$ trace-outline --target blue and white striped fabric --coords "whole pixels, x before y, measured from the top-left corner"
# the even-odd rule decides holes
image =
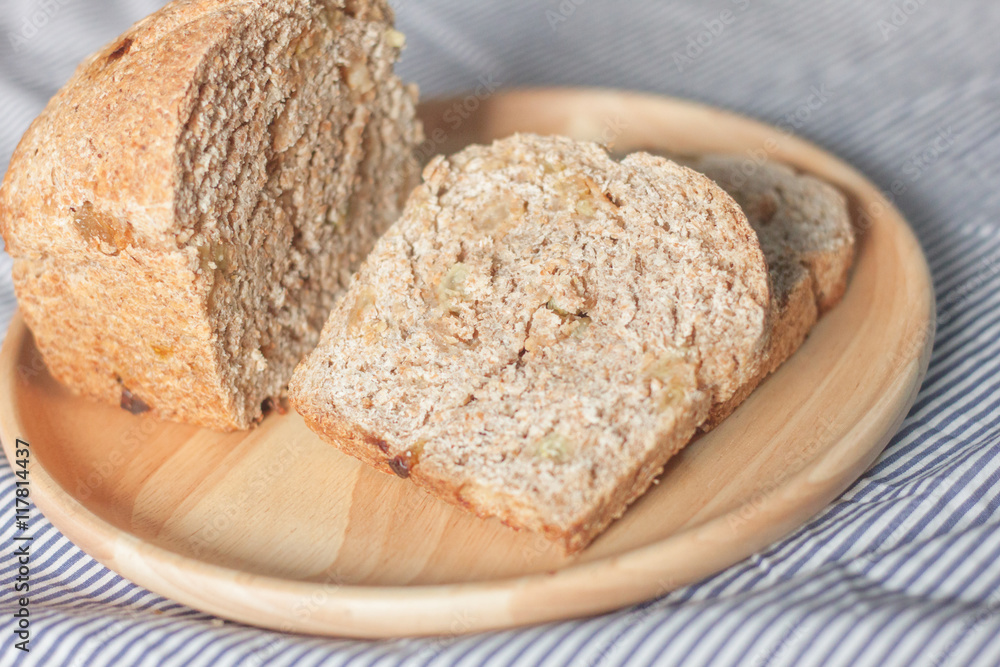
[[[36,530],[30,665],[571,664],[932,665],[1000,664],[1000,284],[1000,41],[1000,5],[972,0],[845,0],[828,4],[785,0],[618,0],[399,0],[400,24],[410,39],[402,70],[430,95],[475,88],[482,80],[501,85],[593,85],[645,90],[692,98],[756,116],[804,135],[857,165],[887,191],[915,227],[932,266],[939,307],[938,337],[925,386],[904,425],[875,466],[835,503],[790,537],[709,580],[638,607],[592,619],[469,637],[377,642],[340,641],[283,635],[215,620],[132,585],[90,559],[38,516]],[[154,0],[1,0],[0,22],[0,170],[25,127],[80,58],[159,4]],[[15,664],[11,614],[15,607],[12,514],[0,521],[0,665]],[[6,257],[0,260],[0,331],[5,329],[13,308]],[[4,462],[0,468],[0,504],[12,498],[15,478]]]

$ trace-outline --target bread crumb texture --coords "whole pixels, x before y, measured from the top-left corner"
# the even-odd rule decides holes
[[[840,301],[846,288],[848,274],[854,258],[855,238],[846,197],[830,184],[778,162],[757,163],[743,156],[719,154],[685,160],[685,164],[711,178],[737,201],[757,233],[773,278],[772,297],[779,302],[794,291],[793,285],[805,280],[804,273],[813,281],[813,295],[820,315]]]
[[[432,159],[399,220],[377,244],[327,322],[319,347],[299,366],[291,384],[291,400],[312,428],[347,452],[379,468],[409,478],[443,498],[484,515],[494,515],[514,526],[540,531],[572,552],[583,547],[647,488],[666,460],[688,442],[715,402],[726,400],[756,371],[752,365],[763,344],[770,295],[765,261],[751,227],[735,202],[708,178],[663,158],[637,153],[615,162],[599,145],[555,137],[516,135],[487,146],[472,146],[449,158]]]
[[[28,130],[13,157],[0,196],[0,230],[15,261],[14,278],[21,309],[52,374],[77,393],[118,405],[126,391],[159,417],[226,430],[247,427],[261,417],[261,402],[282,396],[295,364],[314,346],[335,298],[379,235],[396,219],[419,174],[411,150],[422,139],[414,114],[415,92],[403,86],[391,69],[403,44],[385,0],[175,0],[85,61]]]

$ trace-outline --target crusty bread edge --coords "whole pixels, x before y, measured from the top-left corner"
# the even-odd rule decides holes
[[[772,326],[756,374],[733,395],[729,400],[713,405],[706,420],[701,427],[702,432],[708,432],[717,426],[740,406],[765,379],[798,350],[818,320],[818,309],[811,275],[807,274],[807,278],[788,297],[787,301],[772,316]]]
[[[431,495],[483,518],[495,517],[507,527],[517,530],[523,529],[538,533],[561,548],[564,554],[571,555],[583,550],[614,521],[622,516],[630,505],[646,491],[662,471],[666,463],[691,441],[695,433],[695,419],[688,428],[678,429],[670,440],[650,449],[645,459],[638,465],[624,482],[617,485],[614,492],[567,529],[547,523],[527,504],[517,504],[511,497],[498,495],[486,488],[466,484],[456,487],[452,482],[429,474],[417,462],[405,478]],[[290,401],[313,432],[342,452],[386,474],[396,474],[390,463],[393,457],[382,439],[335,414],[332,409],[314,409],[296,402],[294,391]]]
[[[735,411],[767,377],[773,373],[799,349],[821,317],[838,304],[846,293],[855,256],[857,239],[853,236],[850,242],[831,252],[815,253],[803,258],[803,264],[808,268],[807,277],[771,315],[771,326],[757,373],[728,400],[713,406],[706,421],[700,428],[703,433],[712,430]]]

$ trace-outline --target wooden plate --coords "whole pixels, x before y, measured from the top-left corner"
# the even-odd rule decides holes
[[[256,431],[225,435],[144,418],[74,398],[47,375],[21,318],[16,318],[6,337],[0,361],[0,432],[8,458],[18,437],[31,443],[31,497],[64,534],[105,565],[142,586],[195,608],[237,621],[287,631],[358,637],[464,633],[594,614],[654,597],[729,567],[798,527],[850,485],[880,453],[913,402],[927,365],[933,332],[933,299],[928,268],[911,230],[871,183],[832,155],[776,129],[732,114],[683,101],[634,94],[587,90],[538,90],[426,103],[427,155],[520,131],[561,133],[613,143],[616,150],[655,148],[679,152],[726,151],[785,161],[833,182],[850,195],[862,237],[856,268],[845,300],[819,324],[803,348],[723,425],[678,455],[656,485],[584,553],[567,560],[538,537],[475,518],[423,494],[409,483],[368,469],[318,440],[295,414],[269,416]]]

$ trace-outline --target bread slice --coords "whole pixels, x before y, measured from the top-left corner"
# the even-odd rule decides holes
[[[21,309],[52,374],[76,392],[137,411],[223,430],[247,428],[262,416],[262,402],[281,395],[297,362],[314,346],[335,299],[376,239],[396,217],[420,174],[411,150],[422,138],[414,114],[415,91],[405,88],[392,71],[403,41],[386,0],[177,0],[138,24],[84,62],[29,129],[12,158],[0,196],[0,229],[15,260],[14,278]]]
[[[754,233],[735,202],[707,178],[665,159],[638,152],[617,163],[598,145],[554,137],[516,135],[488,146],[475,146],[429,163],[401,218],[377,244],[327,323],[319,347],[298,367],[290,386],[290,400],[313,430],[344,451],[380,469],[408,478],[441,498],[515,526],[538,531],[571,552],[585,546],[647,488],[667,460],[690,440],[714,403],[728,400],[752,378],[750,362],[762,352],[769,299],[766,264]]]
[[[846,198],[831,185],[772,161],[759,163],[738,155],[707,155],[681,160],[684,164],[710,177],[738,202],[756,232],[769,267],[771,287],[770,325],[765,346],[754,375],[730,399],[716,404],[702,429],[710,430],[730,414],[769,374],[773,372],[799,348],[819,317],[839,302],[845,291],[855,251],[855,239]]]

